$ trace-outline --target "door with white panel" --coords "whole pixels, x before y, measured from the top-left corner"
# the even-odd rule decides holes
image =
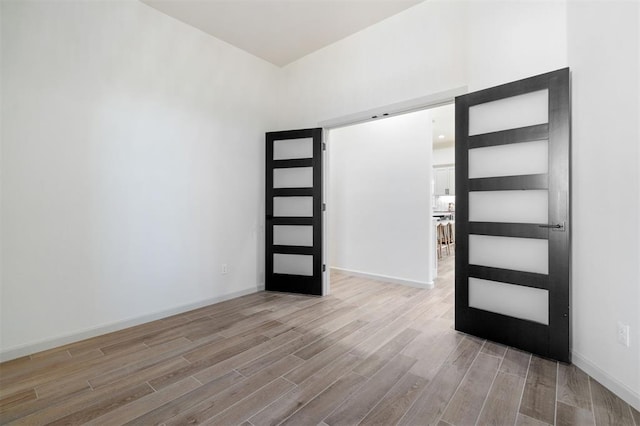
[[[569,69],[567,68],[461,96],[456,98],[456,271],[455,326],[457,330],[526,350],[545,357],[569,362],[570,230],[570,100]]]
[[[322,128],[272,132],[266,133],[266,229],[265,290],[288,292],[315,295],[322,295],[322,275],[324,271],[322,254]]]

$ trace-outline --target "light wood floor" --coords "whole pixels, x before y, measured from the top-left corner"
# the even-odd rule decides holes
[[[436,288],[429,291],[334,274],[331,297],[319,298],[281,294],[259,293],[0,364],[0,423],[25,424],[155,424],[178,425],[195,423],[222,424],[352,425],[356,424],[457,425],[489,424],[504,425],[593,425],[640,425],[640,414],[577,368],[545,360],[523,352],[457,333],[452,329],[453,257],[443,259]]]

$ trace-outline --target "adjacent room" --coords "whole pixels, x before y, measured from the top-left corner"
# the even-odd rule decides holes
[[[112,1],[2,0],[0,14],[0,424],[40,424],[395,424],[412,425],[555,424],[640,426],[640,3],[621,0],[602,1],[284,0],[138,0]],[[537,116],[522,107],[525,97],[538,106]],[[490,118],[514,121],[495,127]]]

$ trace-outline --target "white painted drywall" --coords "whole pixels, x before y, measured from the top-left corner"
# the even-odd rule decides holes
[[[573,339],[574,357],[581,367],[639,408],[640,396],[638,337],[640,303],[638,259],[639,184],[638,179],[638,94],[638,2],[608,1],[596,2],[564,1],[534,2],[490,1],[476,2],[446,2],[428,1],[285,67],[282,125],[286,127],[312,126],[319,122],[465,85],[474,90],[569,66],[573,69],[573,152],[574,183],[573,236]],[[622,349],[615,341],[616,320],[628,321],[632,326],[632,348]],[[612,234],[610,226],[624,230]]]
[[[567,66],[567,21],[566,2],[562,0],[520,1],[498,0],[496,1],[465,1],[467,8],[465,54],[467,58],[467,76],[466,83],[471,91],[477,90],[565,67]],[[461,24],[455,25],[460,30]]]
[[[421,111],[352,126],[331,130],[329,135],[330,197],[327,208],[330,224],[329,248],[330,266],[422,286],[433,285],[433,276],[428,259],[432,257],[431,184],[431,121],[429,111]]]
[[[258,289],[263,270],[264,131],[273,130],[273,106],[279,69],[138,2],[109,2],[2,2],[2,327],[1,351],[4,355],[19,354],[21,348],[44,348],[50,342],[60,343],[67,336],[89,335],[134,320]],[[220,275],[220,264],[229,264],[229,274]]]
[[[636,398],[636,408],[640,409],[640,289],[640,241],[638,237],[640,230],[640,98],[639,94],[640,58],[640,2],[570,2],[568,9],[568,56],[572,68],[573,126],[573,254],[572,258],[573,284],[573,348],[574,362],[598,369],[593,375],[609,387],[607,380],[600,377],[603,373]],[[626,348],[617,343],[617,321],[631,325],[630,347]]]
[[[283,68],[282,112],[279,125],[283,128],[295,128],[315,126],[322,121],[394,103],[416,98],[424,94],[430,94],[465,86],[466,58],[462,53],[466,40],[463,21],[465,14],[464,4],[460,2],[427,1],[303,58]]]
[[[433,147],[432,158],[433,164],[434,166],[439,165],[450,165],[455,163],[455,149],[453,145],[449,146],[439,147]]]

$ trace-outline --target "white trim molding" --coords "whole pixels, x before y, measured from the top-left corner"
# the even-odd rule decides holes
[[[336,267],[331,267],[331,271],[332,270],[346,274],[369,279],[390,283],[400,284],[413,287],[425,289],[430,289],[434,288],[434,282],[421,281],[411,280],[403,278],[389,276],[377,274],[370,273],[359,271]]]
[[[364,122],[377,119],[382,119],[389,116],[403,114],[453,103],[456,97],[468,93],[468,86],[462,86],[451,89],[408,100],[374,108],[335,118],[319,121],[318,126],[327,129],[332,129]]]
[[[590,360],[579,353],[572,352],[572,363],[604,386],[612,392],[637,410],[640,410],[640,394],[626,385],[622,383],[603,370]]]
[[[167,317],[239,297],[258,292],[264,289],[264,284],[255,287],[246,289],[221,296],[204,300],[197,302],[184,305],[137,317],[102,325],[36,342],[18,346],[0,351],[0,363],[64,345],[112,332],[117,331]]]

